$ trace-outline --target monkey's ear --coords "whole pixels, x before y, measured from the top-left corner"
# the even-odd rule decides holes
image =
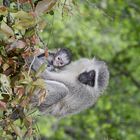
[[[95,61],[97,60],[95,56],[94,56],[92,60]]]
[[[94,62],[98,61],[97,60],[95,56],[94,56],[92,60]]]
[[[57,51],[60,51],[61,49],[62,48],[57,48]]]
[[[95,57],[92,59],[94,64],[97,66],[103,66],[107,64],[103,61],[99,60]]]

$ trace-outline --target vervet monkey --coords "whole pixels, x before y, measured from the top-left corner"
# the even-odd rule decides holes
[[[69,114],[74,114],[79,112],[92,106],[97,100],[102,93],[106,88],[108,84],[109,78],[109,73],[108,68],[104,61],[100,61],[94,58],[92,59],[88,59],[84,58],[86,59],[81,59],[74,62],[68,65],[63,69],[58,72],[45,70],[41,75],[41,77],[45,79],[46,84],[46,88],[48,95],[43,103],[41,103],[38,107],[40,111],[46,114],[50,114],[57,117],[63,117]],[[40,67],[40,63],[38,58],[36,58],[32,67],[36,70]]]
[[[45,63],[47,60],[48,65],[47,66],[47,70],[52,71],[57,70],[55,69],[60,69],[65,66],[69,64],[70,63],[72,58],[71,58],[72,56],[70,50],[66,48],[60,48],[55,52],[50,52],[48,53],[48,57],[45,57],[45,53],[40,54],[38,57],[42,62],[43,63]]]

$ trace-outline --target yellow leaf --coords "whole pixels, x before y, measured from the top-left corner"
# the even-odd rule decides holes
[[[55,4],[56,4],[57,0],[41,0],[43,1],[39,1],[35,9],[35,12],[38,16],[44,13],[44,12],[48,12],[52,9]]]
[[[38,93],[39,98],[38,96],[39,101],[38,104],[39,105],[43,102],[44,102],[47,96],[47,94],[46,90],[40,90],[39,95]]]
[[[4,63],[2,67],[3,71],[4,71],[9,68],[9,65],[6,63]]]
[[[22,133],[19,127],[15,126],[16,125],[11,124],[11,128],[13,129],[17,136],[20,136],[18,137],[22,138]]]
[[[33,131],[32,127],[29,127],[27,133],[26,137],[27,135],[27,137],[31,137],[33,132]]]
[[[35,86],[37,86],[41,88],[45,88],[46,86],[45,81],[42,79],[36,79],[38,80],[34,81],[32,85]]]
[[[5,22],[2,22],[0,26],[0,31],[5,34],[8,38],[14,36],[14,33],[12,29],[11,30],[11,26],[10,28]]]
[[[4,94],[6,94],[11,95],[12,93],[12,91],[9,78],[5,75],[4,74],[0,74],[0,83],[1,87],[0,85],[0,91]]]
[[[36,20],[34,15],[33,17],[33,14],[25,12],[26,11],[19,11],[16,13],[11,14],[13,15],[13,16],[16,20],[16,21],[13,27],[16,29],[22,30],[23,29],[27,29],[34,26],[35,24],[36,26]]]
[[[41,31],[45,28],[47,24],[45,20],[42,20],[38,22],[39,28],[40,32]]]
[[[22,73],[24,77],[25,78],[21,80],[20,79],[19,84],[25,84],[30,85],[28,84],[32,82],[32,78],[29,76],[27,72],[22,72]]]
[[[26,116],[25,119],[29,124],[30,127],[32,124],[32,117],[28,116]]]
[[[0,6],[0,16],[3,15],[4,15],[4,16],[8,14],[8,11],[6,7],[4,6]]]
[[[19,11],[15,13],[12,14],[15,18],[20,19],[28,19],[32,20],[33,18],[34,17],[30,14],[26,12],[21,10],[22,11]]]
[[[20,30],[27,29],[34,26],[36,24],[34,20],[24,19],[20,20],[16,21],[16,22],[13,27],[15,29]]]
[[[23,100],[20,104],[21,107],[25,107],[29,104],[30,98],[27,98]]]

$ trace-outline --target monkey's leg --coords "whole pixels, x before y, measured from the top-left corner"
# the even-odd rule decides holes
[[[55,104],[61,100],[68,94],[69,90],[64,84],[59,82],[48,80],[46,80],[45,83],[46,83],[46,87],[47,95],[45,101],[41,103],[38,107],[40,111],[44,112],[46,109],[47,108],[54,104]],[[37,96],[38,94],[39,93],[34,94]],[[34,100],[31,101],[34,102]]]

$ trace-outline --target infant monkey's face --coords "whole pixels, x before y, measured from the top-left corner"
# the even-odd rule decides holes
[[[60,54],[54,57],[53,65],[56,67],[62,67],[68,64],[69,62],[69,61],[66,55],[64,54]]]
[[[62,48],[58,50],[54,56],[53,62],[53,66],[56,67],[60,67],[58,68],[63,67],[71,62],[71,53],[68,49],[64,48]]]

